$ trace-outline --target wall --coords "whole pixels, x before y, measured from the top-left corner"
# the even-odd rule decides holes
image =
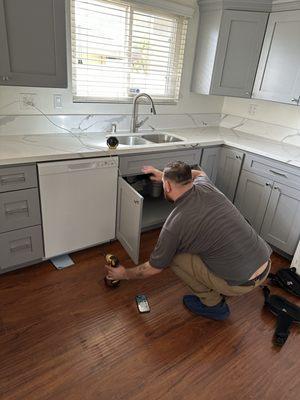
[[[250,119],[263,122],[280,125],[295,129],[300,129],[300,107],[273,102],[253,99],[244,99],[225,97],[222,111],[225,114],[231,114]],[[249,113],[250,106],[255,106],[256,110],[254,114]]]
[[[70,57],[70,43],[68,43],[68,55],[69,89],[63,89],[30,88],[22,87],[0,87],[0,115],[8,115],[13,116],[39,114],[36,110],[32,109],[26,110],[23,109],[19,100],[21,93],[37,93],[36,104],[46,115],[65,114],[130,114],[132,110],[132,104],[86,104],[82,103],[73,104],[72,99],[71,80]],[[174,0],[174,2],[195,6],[195,13],[189,25],[183,73],[180,96],[180,99],[177,105],[157,105],[157,112],[161,114],[207,113],[220,113],[224,102],[222,97],[215,97],[198,95],[190,92],[190,86],[198,21],[198,8],[195,0]],[[53,94],[61,94],[63,105],[62,109],[55,109],[53,103]],[[148,108],[141,108],[141,112],[148,112]],[[68,38],[70,30],[68,26]]]

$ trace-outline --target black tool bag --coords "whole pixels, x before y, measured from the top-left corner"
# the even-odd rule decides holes
[[[300,297],[300,277],[296,272],[296,268],[287,268],[279,270],[276,274],[274,274],[270,273],[268,276],[272,284],[280,287],[290,293],[296,296]]]
[[[300,307],[290,302],[286,299],[280,296],[276,295],[270,295],[270,291],[268,287],[264,286],[263,290],[265,298],[265,305],[269,308],[271,312],[277,316],[277,324],[274,336],[274,343],[279,346],[283,346],[287,339],[290,333],[289,328],[293,322],[300,323]]]

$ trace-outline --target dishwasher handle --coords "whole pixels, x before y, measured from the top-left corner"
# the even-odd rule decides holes
[[[83,163],[69,164],[68,166],[68,170],[80,170],[93,169],[97,168],[97,163],[95,162],[86,162],[88,163]]]

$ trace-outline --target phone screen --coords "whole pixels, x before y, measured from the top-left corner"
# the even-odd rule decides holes
[[[150,311],[149,302],[148,304],[147,297],[144,295],[137,295],[136,297],[136,301],[139,312],[143,313],[148,312]]]

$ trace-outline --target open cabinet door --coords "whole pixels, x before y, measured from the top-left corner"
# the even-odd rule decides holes
[[[118,204],[117,227],[116,236],[135,264],[139,264],[140,237],[141,233],[142,214],[143,204],[143,197],[121,177],[119,177],[118,186]]]

